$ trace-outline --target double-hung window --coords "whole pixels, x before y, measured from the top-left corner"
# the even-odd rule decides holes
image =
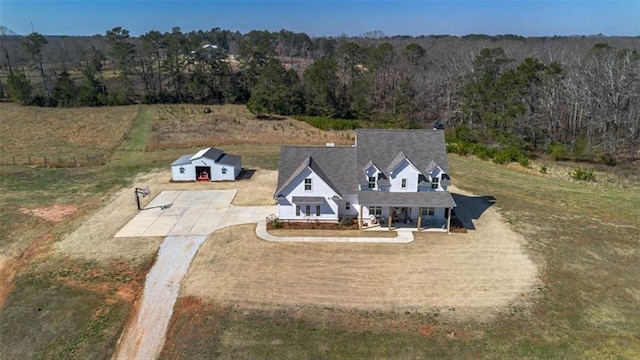
[[[401,188],[407,188],[407,180],[406,178],[402,178],[401,181]]]
[[[380,206],[370,206],[369,209],[369,214],[372,215],[377,216],[381,216],[382,214],[382,207]]]
[[[369,177],[368,180],[368,188],[370,189],[374,189],[376,186],[376,177]]]
[[[433,177],[431,181],[431,189],[438,189],[439,187],[439,178],[435,177]]]
[[[306,178],[304,181],[304,187],[305,191],[312,191],[312,179],[310,178]]]
[[[312,216],[311,215],[311,207],[310,205],[306,205],[305,211],[305,215],[308,217]]]
[[[433,217],[435,214],[435,208],[431,207],[427,207],[425,208],[421,208],[421,214],[422,216],[426,216]]]
[[[315,215],[318,217],[320,216],[321,212],[321,207],[320,205],[316,205],[316,211]]]

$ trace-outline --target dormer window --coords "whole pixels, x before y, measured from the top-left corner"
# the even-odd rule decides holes
[[[305,191],[312,191],[312,179],[310,178],[306,178],[304,181],[304,187]]]
[[[439,187],[439,178],[435,177],[433,177],[431,181],[431,189],[438,189]]]
[[[376,186],[376,177],[369,177],[368,180],[368,188],[370,189],[374,189]]]

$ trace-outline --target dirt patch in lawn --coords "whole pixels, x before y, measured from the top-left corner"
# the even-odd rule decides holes
[[[67,205],[57,204],[47,208],[38,208],[34,209],[20,208],[20,212],[27,215],[31,215],[51,222],[58,222],[62,221],[66,217],[74,213],[78,210],[76,206],[72,204]]]
[[[273,243],[259,240],[255,235],[255,225],[246,225],[222,229],[211,235],[199,251],[183,284],[181,296],[195,296],[217,303],[240,304],[244,307],[264,309],[297,306],[307,306],[380,311],[408,311],[427,312],[435,310],[455,316],[488,318],[512,304],[521,304],[532,295],[532,287],[538,282],[536,265],[526,256],[523,246],[525,239],[509,227],[487,198],[466,194],[460,198],[458,215],[471,223],[471,230],[465,234],[424,233],[415,234],[415,242],[406,244]]]
[[[35,239],[27,249],[18,257],[5,257],[0,255],[0,310],[15,287],[14,280],[16,275],[23,270],[26,269],[30,261],[39,254],[46,252],[55,239],[54,234],[47,233]]]

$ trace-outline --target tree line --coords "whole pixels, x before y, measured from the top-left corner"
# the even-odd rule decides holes
[[[638,38],[592,36],[527,38],[514,35],[492,36],[481,35],[455,36],[388,37],[380,32],[370,32],[358,37],[313,38],[304,33],[255,31],[244,34],[216,28],[206,31],[183,32],[177,27],[168,32],[150,31],[138,37],[132,37],[127,29],[116,27],[93,37],[51,37],[35,33],[19,37],[0,27],[0,94],[26,105],[49,106],[98,106],[128,104],[133,102],[158,103],[244,104],[258,116],[286,115],[365,120],[369,123],[405,128],[430,126],[435,121],[442,121],[455,139],[470,143],[551,152],[558,157],[591,153],[616,156],[638,154],[640,132],[640,106],[639,91],[640,59]]]

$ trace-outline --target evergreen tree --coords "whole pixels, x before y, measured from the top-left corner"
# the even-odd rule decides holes
[[[56,84],[53,90],[52,97],[56,102],[57,106],[68,107],[74,106],[76,102],[76,98],[78,90],[67,72],[64,71],[58,76]]]

